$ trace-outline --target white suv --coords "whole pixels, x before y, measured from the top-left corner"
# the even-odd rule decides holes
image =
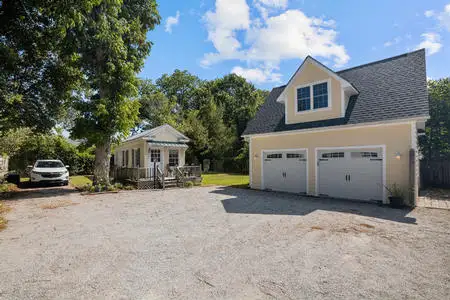
[[[30,181],[33,183],[60,183],[64,185],[68,185],[69,181],[69,173],[67,169],[69,167],[64,165],[60,160],[37,160],[31,170],[30,175]]]

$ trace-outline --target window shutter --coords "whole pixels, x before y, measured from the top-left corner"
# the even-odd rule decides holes
[[[140,167],[140,149],[139,147],[136,151],[136,166],[139,167]]]

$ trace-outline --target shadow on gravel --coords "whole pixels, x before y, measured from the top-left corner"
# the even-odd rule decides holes
[[[60,196],[78,192],[77,190],[68,186],[62,186],[58,184],[33,185],[29,182],[23,182],[18,186],[18,190],[12,193],[8,200],[18,200],[40,198],[46,198]]]
[[[380,205],[349,200],[326,198],[321,198],[301,196],[292,194],[239,189],[231,187],[220,187],[211,192],[232,197],[221,201],[227,213],[258,214],[291,215],[297,215],[304,216],[318,210],[355,214],[398,222],[412,224],[416,224],[416,218],[406,216],[412,209],[393,209],[389,207]]]

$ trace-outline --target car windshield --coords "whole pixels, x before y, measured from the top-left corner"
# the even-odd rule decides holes
[[[36,163],[36,167],[39,168],[60,168],[65,166],[61,163],[63,162],[55,161],[40,161]]]

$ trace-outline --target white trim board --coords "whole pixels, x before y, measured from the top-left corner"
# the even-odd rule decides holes
[[[282,135],[288,135],[305,133],[318,132],[328,131],[345,130],[375,127],[388,126],[398,124],[396,125],[408,124],[412,121],[426,121],[430,117],[422,117],[420,118],[401,119],[392,121],[383,121],[367,123],[354,124],[335,126],[331,126],[318,128],[304,129],[287,131],[273,132],[266,133],[252,134],[242,135],[242,137],[266,137]]]
[[[353,90],[355,94],[359,94],[359,93],[353,85],[343,78],[334,72],[312,57],[311,56],[307,56],[299,67],[289,80],[283,91],[279,96],[276,101],[277,102],[282,102],[286,100],[286,97],[282,97],[285,95],[285,91],[289,88],[295,77],[301,72],[308,62],[310,62],[326,73],[331,77],[337,80],[341,83],[341,88],[349,88]]]
[[[322,150],[342,150],[359,149],[363,149],[378,148],[382,149],[382,178],[383,186],[382,188],[383,192],[382,199],[383,203],[388,203],[387,199],[386,186],[386,163],[387,159],[386,154],[386,145],[365,145],[361,146],[355,146],[333,147],[316,147],[315,150],[315,196],[319,196],[318,185],[319,176],[318,175],[318,152]]]
[[[277,152],[298,151],[305,151],[306,157],[306,194],[309,194],[309,161],[308,148],[295,148],[293,149],[262,149],[261,152],[261,174],[260,172],[261,180],[261,184],[260,189],[263,190],[265,189],[264,180],[264,153],[267,152]]]

